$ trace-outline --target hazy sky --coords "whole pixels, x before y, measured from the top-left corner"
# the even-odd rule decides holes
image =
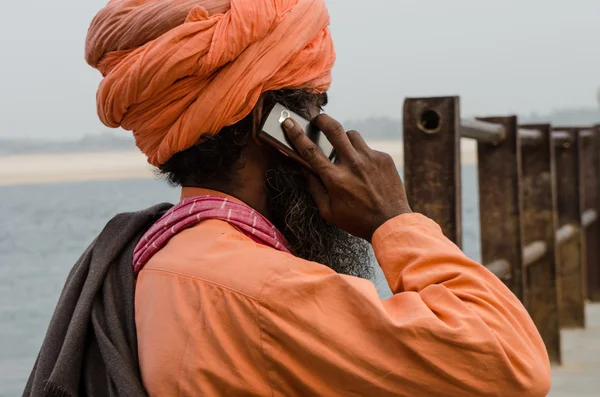
[[[328,112],[341,120],[380,115],[400,117],[403,100],[406,96],[461,95],[464,115],[543,112],[562,107],[595,106],[596,90],[600,83],[600,0],[327,0],[332,18],[332,29],[338,55]],[[0,0],[0,137],[36,137],[53,138],[76,137],[105,130],[95,113],[95,92],[101,76],[83,61],[83,45],[89,21],[107,1],[103,0]]]

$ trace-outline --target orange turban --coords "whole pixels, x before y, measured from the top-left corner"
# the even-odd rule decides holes
[[[169,160],[173,155],[198,143],[202,136],[217,134],[222,128],[237,123],[251,112],[263,92],[285,88],[304,89],[315,92],[324,92],[329,88],[335,55],[329,28],[329,16],[323,0],[112,0],[92,21],[86,42],[86,61],[104,75],[97,94],[97,111],[103,123],[111,127],[122,127],[133,132],[138,147],[147,155],[149,163],[158,166]]]

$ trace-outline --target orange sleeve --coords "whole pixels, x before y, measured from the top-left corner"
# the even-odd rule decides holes
[[[546,396],[550,386],[550,366],[543,342],[524,307],[502,282],[482,266],[466,257],[457,246],[444,237],[438,225],[421,215],[407,214],[390,220],[377,231],[372,242],[375,253],[394,294],[389,300],[381,301],[372,282],[336,274],[327,268],[297,259],[290,259],[289,271],[275,276],[264,289],[260,299],[259,320],[270,383],[276,395],[411,396],[533,396]]]

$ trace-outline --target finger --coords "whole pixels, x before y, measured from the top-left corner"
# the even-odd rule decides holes
[[[288,118],[283,123],[283,128],[288,138],[302,159],[307,162],[312,169],[320,175],[328,169],[333,166],[333,165],[316,144],[313,143],[304,132],[297,122],[290,118]]]
[[[343,158],[353,157],[356,153],[356,152],[349,139],[341,123],[326,114],[322,114],[313,119],[311,123],[324,133],[328,140],[336,150],[337,156]]]
[[[320,213],[323,218],[327,220],[330,215],[330,198],[328,192],[326,188],[321,181],[312,174],[307,174],[307,179],[308,189],[316,203]]]
[[[348,131],[347,134],[348,138],[355,149],[355,150],[359,152],[363,152],[363,153],[371,149],[366,142],[360,133],[356,131],[352,130],[353,131]]]

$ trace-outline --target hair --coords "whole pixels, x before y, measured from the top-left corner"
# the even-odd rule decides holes
[[[339,273],[368,279],[372,277],[374,269],[369,256],[369,244],[364,240],[351,235],[340,228],[327,222],[320,214],[319,209],[312,196],[308,187],[306,176],[301,167],[290,159],[284,158],[281,163],[267,171],[267,195],[270,208],[271,222],[281,231],[288,242],[294,255],[303,259],[324,264]]]
[[[176,154],[159,168],[159,175],[173,186],[184,186],[201,187],[207,183],[216,182],[226,184],[231,184],[237,167],[244,167],[238,162],[244,149],[248,144],[255,126],[255,111],[237,123],[224,128],[217,135],[204,138],[202,143]],[[324,106],[327,101],[327,94],[317,94],[302,90],[284,89],[265,93],[265,109],[269,110],[274,103],[278,102],[295,112],[308,118],[308,109],[310,105]],[[263,114],[263,118],[267,115]]]

